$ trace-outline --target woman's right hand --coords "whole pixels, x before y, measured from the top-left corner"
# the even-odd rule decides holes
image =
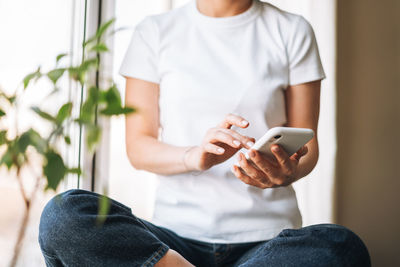
[[[183,158],[185,166],[190,170],[194,170],[203,171],[208,169],[217,164],[224,162],[235,154],[239,150],[243,147],[249,149],[253,144],[254,146],[255,139],[250,137],[244,136],[230,128],[234,125],[242,128],[246,128],[249,126],[249,122],[237,115],[232,114],[228,114],[223,121],[218,126],[208,130],[200,146],[195,146],[186,151]]]

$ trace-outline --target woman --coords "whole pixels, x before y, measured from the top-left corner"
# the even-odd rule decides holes
[[[148,17],[137,26],[120,71],[126,78],[126,104],[137,108],[138,112],[126,118],[126,140],[128,157],[135,168],[157,173],[159,177],[154,217],[151,223],[136,217],[123,205],[113,201],[110,213],[103,228],[93,228],[98,195],[80,190],[69,191],[61,195],[62,202],[49,202],[42,216],[40,241],[48,265],[139,266],[244,266],[369,266],[368,252],[360,239],[348,229],[337,225],[318,225],[301,228],[301,218],[292,184],[312,171],[318,159],[318,145],[317,136],[290,158],[280,146],[271,147],[275,158],[268,158],[254,150],[248,151],[253,165],[243,155],[270,127],[281,126],[311,128],[316,134],[319,112],[320,84],[324,74],[312,28],[302,17],[282,11],[271,5],[254,0],[194,0],[183,7],[160,15]],[[60,229],[69,236],[59,235]],[[234,166],[237,160],[241,167]]]

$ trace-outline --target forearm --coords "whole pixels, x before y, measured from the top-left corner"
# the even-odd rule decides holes
[[[313,170],[316,165],[318,161],[319,153],[318,143],[316,139],[312,141],[307,145],[308,151],[308,153],[300,159],[299,164],[297,170],[296,180],[298,180],[306,176]]]
[[[136,169],[143,170],[158,174],[167,175],[182,173],[190,171],[189,166],[183,162],[186,157],[187,157],[188,151],[191,147],[180,147],[167,144],[162,142],[151,136],[142,136],[138,137],[135,137],[135,141],[127,150],[128,157],[131,163]]]

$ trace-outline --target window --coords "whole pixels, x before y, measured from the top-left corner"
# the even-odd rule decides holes
[[[83,21],[84,1],[60,1],[48,0],[36,1],[24,0],[14,1],[0,0],[0,86],[0,90],[8,94],[13,93],[17,87],[21,85],[22,80],[26,74],[34,71],[40,65],[43,70],[54,67],[55,57],[61,53],[73,54],[72,61],[79,60],[81,55],[81,44],[83,28]],[[15,177],[2,168],[0,172],[0,257],[0,266],[7,266],[10,262],[25,207]],[[44,205],[54,194],[50,192],[45,194],[39,191],[32,207],[24,241],[24,245],[18,261],[18,266],[44,266],[45,264],[37,242],[39,218]],[[55,98],[43,100],[53,88],[49,82],[42,80],[28,89],[21,104],[24,108],[31,105],[40,105],[47,110],[52,111],[52,103],[70,98],[76,102],[75,95],[71,92],[80,90],[66,80],[60,80],[60,86],[64,99]],[[48,130],[45,122],[38,125],[35,114],[21,110],[18,118],[19,128],[33,127],[31,122],[35,122],[35,129],[42,131]],[[33,188],[32,173],[26,171],[23,175],[25,187],[28,192]],[[76,178],[64,184],[60,189],[76,187]],[[77,152],[74,145],[71,150],[63,152],[70,154],[70,160],[76,159],[72,155]],[[0,127],[7,127],[7,122],[1,121]]]

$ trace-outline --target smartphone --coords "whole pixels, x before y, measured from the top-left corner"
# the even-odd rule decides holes
[[[259,139],[250,149],[254,149],[268,155],[274,156],[272,155],[271,148],[272,145],[277,144],[281,146],[286,152],[290,157],[313,138],[314,134],[312,129],[303,128],[285,127],[275,127],[268,130],[266,134]],[[248,160],[249,158],[247,152],[245,155]]]

